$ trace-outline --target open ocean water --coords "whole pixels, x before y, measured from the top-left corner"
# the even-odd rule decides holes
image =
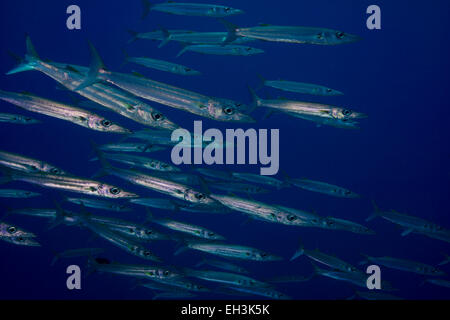
[[[233,261],[251,271],[250,276],[259,280],[280,276],[311,275],[314,271],[309,258],[303,256],[289,263],[301,239],[305,248],[332,254],[358,267],[364,255],[397,257],[437,266],[449,252],[449,243],[417,234],[401,235],[404,230],[381,218],[368,222],[364,220],[373,212],[372,199],[382,209],[391,209],[433,222],[450,229],[449,206],[449,102],[450,2],[441,0],[431,2],[415,1],[355,0],[277,1],[196,0],[200,2],[223,4],[244,10],[245,14],[225,18],[238,26],[254,26],[260,23],[276,25],[311,26],[339,30],[362,37],[360,42],[331,46],[257,41],[247,43],[266,52],[252,56],[230,56],[206,55],[188,52],[175,59],[182,46],[173,40],[160,49],[157,42],[142,39],[128,44],[131,37],[127,31],[148,32],[160,27],[201,31],[226,31],[225,27],[214,18],[171,15],[153,11],[143,21],[141,1],[32,1],[19,0],[0,2],[1,19],[0,90],[29,93],[70,104],[78,94],[58,89],[55,81],[36,70],[5,76],[16,64],[7,51],[23,56],[25,52],[25,35],[29,34],[41,59],[87,66],[91,60],[87,39],[95,45],[108,69],[124,73],[135,71],[149,78],[207,95],[232,99],[250,104],[251,100],[247,85],[257,89],[259,97],[284,98],[343,106],[367,114],[369,118],[361,120],[360,130],[347,130],[323,125],[277,113],[266,118],[266,108],[256,108],[252,115],[258,122],[246,124],[219,122],[147,101],[182,127],[193,130],[193,120],[203,120],[203,128],[280,129],[279,159],[281,169],[276,177],[306,178],[343,186],[361,195],[358,199],[337,198],[296,188],[272,189],[272,193],[253,196],[264,203],[281,205],[357,222],[375,231],[376,235],[363,235],[343,231],[293,227],[253,220],[246,223],[245,215],[235,212],[222,215],[168,211],[152,209],[153,215],[201,225],[224,235],[229,243],[251,246],[283,257],[284,261],[270,262]],[[11,214],[4,220],[36,234],[41,247],[29,247],[0,242],[0,299],[151,299],[153,294],[148,288],[135,287],[135,281],[129,277],[95,273],[86,277],[86,258],[62,259],[52,266],[53,253],[75,248],[98,247],[107,249],[102,256],[116,262],[132,264],[153,264],[122,251],[85,228],[62,226],[49,230],[46,219]],[[95,156],[89,140],[99,145],[119,141],[120,135],[93,131],[67,122],[24,110],[2,100],[1,112],[28,115],[43,123],[26,125],[0,123],[0,149],[48,162],[77,176],[88,178],[100,169],[100,163],[88,161]],[[362,289],[346,282],[315,276],[310,281],[275,285],[277,290],[295,299],[345,299]],[[381,278],[390,282],[397,290],[390,293],[405,299],[450,299],[450,289],[422,282],[430,277],[381,267]],[[52,208],[63,196],[80,196],[21,182],[11,182],[1,187],[27,190],[42,193],[41,197],[26,199],[0,199],[1,212],[21,208]],[[259,74],[268,79],[281,79],[321,84],[345,92],[343,96],[325,97],[283,92],[268,87],[260,88]],[[192,267],[206,255],[192,249],[175,256],[176,243],[164,241],[148,244],[167,266]],[[161,59],[189,66],[203,73],[199,76],[183,76],[150,69],[134,64],[124,64],[124,49],[128,55]],[[133,212],[119,213],[87,209],[94,214],[144,222],[146,214],[144,207],[131,205]],[[168,197],[107,175],[100,180],[122,187],[143,197]],[[66,268],[72,264],[80,265],[83,274],[81,290],[68,290]],[[81,30],[68,30],[66,8],[73,3],[81,7]],[[381,30],[368,30],[366,8],[373,3],[381,8]],[[144,126],[105,109],[99,113],[133,131],[142,130]],[[213,166],[219,170],[259,173],[260,165]],[[230,299],[230,295],[201,293],[193,299]],[[171,162],[169,150],[144,155]],[[65,210],[80,211],[80,206],[62,203]],[[182,165],[183,171],[192,172],[192,165]],[[448,264],[438,268],[450,273]],[[203,285],[213,287],[217,285],[198,280]]]

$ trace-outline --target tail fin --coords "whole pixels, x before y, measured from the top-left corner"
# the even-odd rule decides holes
[[[366,222],[368,222],[372,220],[378,216],[379,216],[380,210],[378,206],[376,204],[374,200],[372,200],[372,204],[374,208],[374,212],[366,219]]]
[[[259,98],[254,90],[249,86],[247,86],[252,99],[251,107],[251,111],[248,113],[250,113],[256,109],[257,107],[261,105],[261,98]]]
[[[100,70],[105,68],[104,64],[98,52],[91,42],[89,42],[89,45],[91,54],[91,58],[90,69],[86,78],[74,91],[78,91],[82,89],[90,86],[94,84],[98,81],[97,77]]]
[[[290,259],[290,261],[292,261],[299,257],[300,256],[304,254],[304,247],[300,239],[299,241],[299,248],[297,250]]]
[[[141,19],[143,20],[149,15],[152,5],[149,0],[142,0],[143,11]]]
[[[64,218],[66,214],[65,212],[57,201],[54,200],[53,202],[56,208],[56,216],[52,223],[49,225],[48,230],[51,230],[60,225],[64,222]]]
[[[177,58],[179,57],[187,51],[189,47],[188,45],[184,45],[182,49],[176,56]]]
[[[133,37],[127,42],[128,44],[132,43],[138,39],[139,37],[138,38],[139,33],[135,31],[131,30],[127,30],[127,32]]]
[[[445,256],[445,260],[444,260],[437,265],[440,266],[445,265],[450,263],[450,256],[444,253],[441,253]]]
[[[102,166],[102,169],[101,169],[92,176],[96,178],[107,175],[109,174],[109,168],[110,170],[112,168],[111,164],[107,161],[103,154],[103,152],[99,149],[97,144],[91,140],[90,142],[93,149],[96,155]]]
[[[34,70],[34,64],[33,62],[40,59],[33,45],[29,36],[27,34],[26,39],[26,49],[27,51],[24,59],[21,58],[14,54],[10,52],[9,54],[15,59],[18,64],[15,68],[14,68],[5,74],[8,75],[26,71]]]
[[[260,74],[258,72],[257,77],[259,78],[260,82],[260,83],[257,89],[259,90],[260,89],[264,86],[265,86],[266,79]]]
[[[228,32],[227,37],[224,41],[223,44],[225,45],[230,43],[236,40],[237,38],[236,31],[238,28],[239,27],[223,19],[218,19],[226,28]]]
[[[163,34],[164,39],[158,46],[158,48],[161,48],[167,44],[171,39],[171,35],[169,31],[168,30],[161,26],[159,26],[159,28]]]
[[[52,250],[51,249],[53,256],[54,254],[54,256],[50,264],[50,266],[54,266],[55,264],[59,259],[59,254]]]

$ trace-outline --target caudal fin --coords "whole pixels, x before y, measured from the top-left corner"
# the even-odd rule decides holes
[[[189,47],[190,46],[185,45],[187,46],[184,46],[180,52],[176,55],[177,59],[179,57],[187,51],[188,51]]]
[[[171,40],[171,35],[169,31],[163,27],[161,26],[159,26],[159,28],[163,34],[164,39],[162,41],[158,46],[158,48],[162,48],[164,46]]]
[[[236,31],[238,28],[239,27],[223,19],[218,19],[226,28],[228,32],[227,36],[223,43],[223,45],[229,44],[237,39]]]
[[[141,19],[143,20],[149,15],[152,5],[149,0],[142,0],[143,11]]]
[[[17,64],[14,68],[6,73],[6,75],[9,75],[21,72],[27,71],[34,70],[35,66],[35,62],[40,60],[40,59],[34,46],[32,43],[31,39],[27,34],[26,39],[26,51],[25,58],[22,59],[22,58],[10,52],[9,54],[16,60]]]
[[[299,248],[298,248],[290,259],[290,261],[292,261],[304,254],[304,247],[300,239],[299,241]]]
[[[97,78],[100,70],[105,69],[104,63],[103,62],[98,52],[91,42],[89,42],[89,46],[91,54],[91,59],[90,68],[87,76],[83,82],[76,88],[75,87],[75,91],[78,91],[85,88],[90,86],[98,82]]]
[[[374,200],[372,200],[372,204],[374,209],[373,213],[367,218],[366,217],[366,222],[368,222],[374,219],[378,216],[379,216],[380,210],[378,206],[377,205]]]
[[[252,99],[251,106],[249,113],[250,113],[256,109],[257,107],[261,105],[261,98],[259,98],[254,90],[249,86],[247,86],[247,87]]]

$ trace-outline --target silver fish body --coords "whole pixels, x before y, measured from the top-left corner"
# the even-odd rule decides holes
[[[10,189],[0,189],[0,198],[30,198],[40,196],[41,194],[34,192],[24,190]]]
[[[16,114],[4,113],[0,113],[0,122],[6,123],[21,124],[36,124],[41,123],[41,121],[25,116]]]
[[[7,152],[3,151],[0,151],[0,165],[16,170],[25,172],[30,173],[37,173],[41,172],[44,173],[48,173],[56,175],[63,175],[67,173],[51,164],[44,162],[40,160],[37,160],[20,155]]]

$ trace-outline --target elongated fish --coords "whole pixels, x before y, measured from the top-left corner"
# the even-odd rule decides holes
[[[183,54],[188,51],[204,54],[213,55],[222,55],[243,56],[249,56],[264,53],[264,50],[247,46],[239,45],[231,45],[233,44],[223,45],[199,44],[193,45],[187,45],[177,54],[177,58]]]
[[[185,34],[193,32],[194,31],[186,30],[168,30],[161,28],[159,29],[154,31],[148,32],[137,32],[133,30],[128,30],[128,32],[132,37],[129,41],[129,43],[133,42],[138,39],[151,40],[156,41],[154,40],[159,40],[163,42],[160,46],[160,47],[168,40],[166,40],[169,36],[172,37],[172,36],[180,33],[181,34]]]
[[[213,17],[218,18],[240,14],[244,11],[225,6],[213,4],[206,4],[173,2],[169,1],[169,2],[155,4],[151,4],[148,0],[143,1],[144,10],[143,17],[147,16],[149,12],[153,10],[176,15],[197,16]]]
[[[3,172],[7,175],[7,178],[13,181],[20,181],[25,182],[43,187],[62,190],[70,192],[80,193],[94,196],[110,198],[134,198],[138,197],[136,194],[125,191],[117,187],[107,184],[87,179],[70,176],[65,176],[41,173],[25,173],[9,169]]]
[[[304,248],[302,244],[300,244],[300,248],[298,249],[290,260],[291,261],[302,255],[305,255],[311,259],[318,262],[323,264],[333,269],[345,272],[355,272],[360,273],[362,272],[355,267],[348,263],[334,256],[323,253],[318,250],[319,249],[313,250],[308,250]]]
[[[188,276],[208,281],[220,283],[226,285],[238,286],[247,287],[268,287],[269,285],[261,281],[245,276],[237,274],[225,272],[218,271],[202,270],[184,269],[184,273]]]
[[[108,120],[96,114],[82,109],[39,97],[31,94],[22,94],[0,90],[0,99],[11,103],[28,111],[35,112],[59,119],[67,121],[92,130],[104,132],[127,134],[131,133],[131,131]]]
[[[63,251],[58,253],[54,253],[54,257],[51,263],[52,267],[58,260],[62,258],[66,259],[69,258],[84,257],[86,256],[91,257],[104,253],[105,249],[99,248],[80,248],[76,249],[72,249]]]
[[[253,97],[254,105],[258,107],[261,106],[274,110],[290,114],[291,115],[297,115],[300,117],[319,117],[334,120],[349,120],[366,118],[367,116],[361,113],[350,110],[346,108],[322,104],[281,99],[273,100],[264,100],[258,97],[253,90],[249,89]]]
[[[28,198],[37,197],[41,195],[41,194],[38,193],[25,190],[11,189],[0,189],[0,198]]]
[[[264,85],[270,87],[289,92],[293,92],[303,94],[315,95],[326,96],[336,96],[343,95],[343,93],[339,91],[330,88],[315,84],[282,80],[267,80],[261,77],[262,81]]]
[[[169,30],[161,29],[161,33],[157,35],[160,37],[156,40],[162,40],[159,46],[161,48],[170,41],[175,41],[180,42],[186,44],[198,44],[219,45],[224,44],[228,37],[228,32],[200,32],[190,31],[182,32],[179,30]],[[237,37],[230,43],[235,44],[241,44],[257,40],[253,39],[244,37]],[[147,37],[155,38],[158,36],[154,33],[135,34],[139,39],[140,37],[149,38]]]
[[[337,197],[344,198],[357,198],[360,196],[355,193],[347,189],[334,185],[323,182],[306,179],[293,179],[289,178],[288,181],[291,184],[295,186],[309,191],[321,193]]]
[[[88,87],[94,85],[99,81],[105,81],[114,85],[139,97],[208,118],[220,121],[247,122],[255,122],[250,116],[239,111],[249,109],[241,103],[226,99],[220,98],[210,97],[190,91],[138,76],[113,72],[106,70],[96,49],[90,44],[91,52],[93,59],[88,76],[83,83],[76,88],[78,90],[83,90]]]
[[[36,124],[41,123],[41,121],[25,116],[16,114],[4,113],[0,113],[0,122],[18,124]]]
[[[0,237],[0,240],[17,245],[24,246],[37,247],[41,246],[34,238],[30,237],[16,236],[18,237]]]
[[[403,233],[400,235],[405,236],[411,233],[419,233],[434,238],[450,242],[450,231],[441,226],[418,217],[408,215],[404,214],[394,211],[381,211],[373,201],[374,211],[365,221],[370,221],[376,217],[381,217],[386,220],[398,225],[404,229]]]
[[[370,235],[374,235],[375,233],[376,232],[360,224],[350,221],[333,217],[326,217],[326,223],[323,228],[334,230],[338,230],[350,232],[360,234]]]
[[[388,268],[409,272],[416,273],[429,276],[441,276],[445,275],[445,273],[432,266],[425,264],[408,260],[401,259],[390,257],[372,257],[367,255],[363,255],[366,257],[367,261],[373,263],[384,266]]]
[[[265,189],[259,186],[257,186],[250,184],[238,182],[217,182],[215,181],[208,184],[210,188],[230,192],[242,193],[251,194],[262,194],[269,193],[269,190]]]
[[[83,206],[87,207],[104,210],[122,212],[129,212],[132,210],[131,209],[122,204],[105,201],[96,199],[81,198],[77,198],[69,197],[70,198],[65,198],[65,201],[80,205],[85,205]]]
[[[129,165],[132,167],[141,168],[158,171],[180,172],[180,169],[174,166],[159,160],[149,158],[145,157],[127,154],[118,154],[104,153],[103,155],[106,159],[117,162]]]
[[[152,222],[172,230],[184,233],[200,238],[211,240],[224,240],[224,237],[214,232],[203,227],[192,224],[187,223],[173,220],[169,219],[159,219],[154,217],[148,212],[147,216],[148,222]]]
[[[56,175],[63,175],[67,173],[51,164],[44,162],[40,160],[37,160],[20,155],[11,153],[4,151],[0,151],[0,165],[16,170],[25,172],[30,173],[40,173],[38,172],[46,173],[50,173]]]
[[[154,59],[143,57],[128,57],[125,61],[131,62],[142,65],[146,67],[166,72],[183,75],[200,75],[200,72],[188,67],[181,65],[161,60]]]
[[[230,263],[226,261],[207,259],[202,259],[200,262],[195,265],[195,267],[199,267],[203,265],[207,265],[210,266],[220,269],[236,273],[248,274],[250,272],[238,265]]]
[[[233,24],[222,19],[222,23],[226,26],[229,32],[228,41],[232,41],[238,36],[257,39],[266,41],[279,42],[308,44],[323,45],[336,45],[356,42],[362,39],[358,36],[335,30],[323,28],[296,26],[282,26],[264,25],[253,27],[241,28]]]
[[[187,248],[215,255],[221,256],[227,258],[244,260],[263,261],[277,261],[282,260],[282,258],[251,247],[221,243],[205,242],[199,242],[187,241]],[[179,251],[174,254],[177,254],[182,251]]]
[[[132,240],[121,235],[121,234],[110,229],[106,226],[100,223],[93,222],[88,219],[83,219],[83,225],[102,238],[106,240],[117,247],[131,254],[144,259],[159,262],[161,261],[160,258],[153,254],[150,250],[139,243],[135,242]]]
[[[130,202],[136,204],[144,206],[151,208],[161,209],[166,210],[177,211],[196,212],[212,214],[217,213],[226,213],[230,211],[229,209],[217,203],[217,205],[198,205],[189,203],[182,201],[177,201],[174,199],[150,198],[138,198],[136,199],[131,199]]]
[[[206,168],[195,168],[194,170],[204,176],[214,179],[216,179],[228,181],[239,181],[240,179],[233,176],[232,172],[227,171],[223,171]]]
[[[119,114],[139,123],[157,128],[173,130],[179,126],[177,125],[165,117],[166,116],[154,108],[136,98],[136,97],[129,93],[103,83],[97,83],[85,88],[77,90],[80,95]],[[19,65],[7,73],[8,75],[24,71],[35,70],[42,72],[56,81],[69,90],[74,90],[80,86],[84,80],[89,70],[88,68],[59,63],[48,63],[41,60],[38,55],[29,37],[28,36],[26,41],[27,47],[27,53],[24,61],[20,61]]]
[[[107,144],[99,146],[100,151],[113,152],[129,152],[142,153],[155,152],[163,150],[165,150],[165,148],[166,147],[149,144],[143,143],[110,143],[112,144]]]
[[[304,219],[302,215],[299,215],[292,211],[282,209],[281,207],[269,205],[264,203],[249,199],[240,198],[235,196],[211,195],[211,197],[230,209],[238,211],[247,214],[249,217],[260,220],[294,226],[309,226],[309,222],[308,219]]]

